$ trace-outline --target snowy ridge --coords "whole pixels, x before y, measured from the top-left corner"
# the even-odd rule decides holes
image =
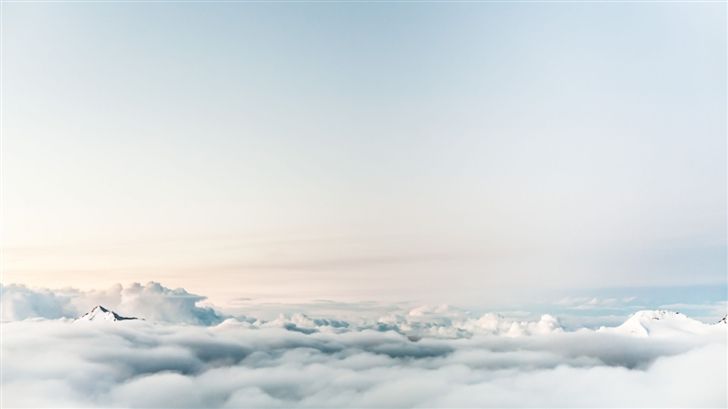
[[[111,322],[115,321],[136,320],[136,317],[125,317],[120,315],[115,312],[108,309],[100,305],[97,305],[89,312],[76,319],[75,321],[104,321]]]
[[[664,336],[672,336],[684,334],[704,334],[715,331],[718,325],[711,325],[688,317],[682,313],[665,310],[643,310],[635,313],[622,324],[616,327],[602,327],[597,331],[604,332],[641,337]]]

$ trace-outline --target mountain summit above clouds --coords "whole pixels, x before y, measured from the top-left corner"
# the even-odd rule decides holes
[[[139,319],[135,317],[125,317],[120,315],[115,312],[104,307],[100,305],[97,305],[89,312],[76,319],[76,321],[117,321],[134,320]]]
[[[601,327],[599,332],[606,332],[643,337],[654,336],[668,336],[680,334],[702,334],[714,330],[714,326],[688,317],[678,312],[663,310],[643,310],[635,313],[620,326],[612,328]]]

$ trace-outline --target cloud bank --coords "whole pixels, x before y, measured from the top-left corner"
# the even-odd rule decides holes
[[[708,325],[668,312],[634,314],[620,329],[564,331],[556,318],[547,315],[532,321],[511,320],[491,313],[469,319],[454,307],[440,306],[415,308],[403,314],[393,313],[371,322],[307,316],[293,312],[271,320],[243,317],[229,318],[216,324],[191,325],[191,316],[201,324],[207,316],[190,307],[200,296],[152,284],[114,291],[81,293],[85,304],[94,296],[108,300],[118,295],[119,305],[151,314],[143,321],[101,322],[75,322],[62,317],[81,301],[71,295],[9,286],[3,287],[2,304],[10,306],[15,317],[44,314],[52,318],[5,322],[2,326],[2,407],[188,407],[192,408],[291,407],[725,407],[728,402],[726,395],[726,324]],[[178,323],[171,323],[176,312],[184,314]]]
[[[59,321],[27,321],[4,324],[3,345],[3,407],[387,407],[620,406],[725,407],[726,357],[724,336],[654,340],[592,332],[562,333],[524,337],[486,336],[456,339],[423,338],[416,343],[396,332],[363,331],[307,334],[282,328],[253,329],[246,323],[230,320],[214,327],[162,325],[145,322],[130,322],[89,325]]]
[[[82,291],[75,289],[54,290],[42,289],[33,289],[17,284],[0,285],[0,305],[2,309],[2,321],[14,321],[32,318],[54,319],[59,318],[75,318],[91,309],[94,305],[103,305],[125,314],[153,321],[205,325],[217,324],[223,320],[223,316],[210,307],[197,306],[206,297],[190,293],[181,288],[174,289],[168,288],[156,282],[150,282],[145,285],[134,283],[126,287],[119,284],[105,290]]]

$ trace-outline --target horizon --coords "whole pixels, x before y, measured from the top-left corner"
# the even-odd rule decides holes
[[[728,314],[728,306],[722,286],[697,286],[596,289],[575,291],[563,289],[529,301],[496,304],[434,303],[413,299],[394,302],[381,299],[355,299],[343,298],[313,299],[304,297],[264,298],[246,297],[244,292],[222,304],[192,289],[170,286],[157,282],[151,281],[144,283],[119,283],[103,288],[81,289],[68,286],[61,288],[47,288],[29,287],[22,284],[0,284],[1,322],[10,322],[34,317],[51,318],[78,318],[96,306],[102,306],[122,315],[127,314],[123,309],[124,297],[139,298],[142,302],[147,296],[151,305],[169,298],[190,298],[189,308],[208,308],[221,317],[253,317],[264,320],[270,320],[295,313],[301,313],[314,318],[366,318],[375,320],[394,312],[404,314],[421,309],[443,309],[457,312],[468,317],[475,317],[494,313],[513,320],[534,320],[544,315],[552,315],[565,330],[616,326],[640,311],[673,311],[709,324],[716,323]],[[47,306],[37,310],[38,304]]]

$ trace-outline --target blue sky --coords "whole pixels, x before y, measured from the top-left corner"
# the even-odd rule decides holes
[[[726,12],[722,3],[457,3],[301,3],[197,3],[191,4],[3,3],[3,282],[90,288],[121,282],[154,280],[189,288],[219,301],[240,296],[280,298],[417,299],[476,305],[516,303],[564,289],[699,287],[711,302],[726,286]]]

